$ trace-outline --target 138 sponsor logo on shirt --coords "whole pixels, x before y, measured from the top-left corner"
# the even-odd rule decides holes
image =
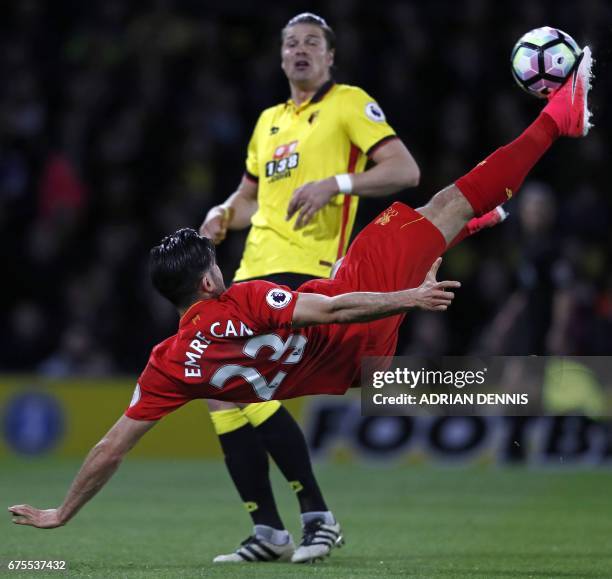
[[[299,154],[296,150],[299,141],[295,140],[292,142],[278,146],[274,151],[273,160],[266,162],[266,176],[272,181],[289,176],[291,169],[297,168],[299,161]]]

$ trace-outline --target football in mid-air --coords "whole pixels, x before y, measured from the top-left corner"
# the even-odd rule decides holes
[[[519,86],[536,97],[544,98],[559,88],[572,72],[579,61],[582,51],[578,45],[570,35],[555,28],[544,26],[530,31],[521,37],[515,45],[511,54],[511,62],[512,74]]]

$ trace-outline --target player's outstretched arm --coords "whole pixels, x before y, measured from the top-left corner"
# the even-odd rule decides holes
[[[251,218],[258,208],[257,198],[258,184],[244,175],[237,189],[223,204],[212,207],[208,212],[199,230],[200,235],[210,238],[215,244],[219,244],[225,239],[228,229],[236,230],[243,229],[249,226],[251,222]]]
[[[365,322],[403,313],[412,308],[417,308],[436,311],[445,311],[454,299],[454,293],[448,290],[461,287],[458,281],[436,281],[436,275],[442,259],[438,258],[433,264],[424,281],[419,287],[395,292],[383,293],[358,292],[339,295],[331,298],[317,294],[299,294],[293,314],[292,323],[294,327],[301,327],[321,324]]]
[[[62,505],[58,508],[42,510],[26,504],[12,506],[8,509],[12,514],[14,524],[26,525],[48,529],[64,525],[92,498],[96,495],[117,470],[124,456],[157,421],[138,421],[122,416],[96,446],[90,451],[81,468],[71,485]]]

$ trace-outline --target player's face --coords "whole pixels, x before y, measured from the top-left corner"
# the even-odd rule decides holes
[[[334,53],[329,49],[322,29],[316,25],[308,24],[298,24],[288,28],[284,35],[281,52],[281,66],[290,82],[306,89],[316,89],[330,77],[330,68],[333,64]]]

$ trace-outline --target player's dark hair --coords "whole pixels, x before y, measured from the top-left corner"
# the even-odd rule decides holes
[[[215,247],[211,240],[198,234],[195,230],[188,228],[183,228],[170,235],[163,238],[159,244],[150,250],[150,272],[152,283],[157,290],[177,307],[182,308],[190,306],[197,298],[198,289],[202,276],[215,264]]]
[[[286,33],[289,28],[298,24],[312,24],[320,27],[324,34],[326,41],[328,50],[333,50],[336,46],[336,37],[334,32],[332,29],[323,18],[315,14],[308,12],[299,14],[290,19],[281,32],[281,41],[284,40]]]

